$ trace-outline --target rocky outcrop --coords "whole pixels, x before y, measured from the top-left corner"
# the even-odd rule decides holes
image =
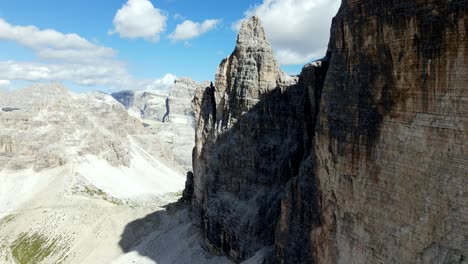
[[[214,250],[227,252],[233,260],[241,260],[252,255],[265,245],[273,243],[276,221],[280,212],[278,191],[289,179],[293,164],[300,161],[302,146],[299,142],[303,135],[301,100],[301,92],[296,85],[297,79],[287,76],[281,71],[257,18],[253,18],[242,25],[235,50],[232,55],[223,61],[218,70],[215,87],[209,87],[205,91],[199,90],[194,100],[195,113],[198,117],[196,121],[196,146],[194,152],[194,179],[195,203],[199,207],[207,244]]]
[[[466,143],[468,138],[466,131],[467,86],[466,1],[431,2],[411,1],[344,0],[332,26],[329,48],[325,59],[305,66],[298,80],[287,76],[280,71],[257,18],[252,18],[241,26],[235,51],[219,67],[214,87],[198,90],[193,102],[196,121],[196,144],[193,155],[194,183],[193,204],[199,216],[206,243],[212,250],[223,252],[236,261],[246,260],[261,248],[272,247],[266,263],[466,263],[468,258],[468,195]]]
[[[342,6],[333,23],[329,50],[330,64],[322,93],[314,146],[316,164],[314,169],[320,194],[320,214],[321,226],[311,233],[316,245],[315,256],[318,263],[346,262],[366,263],[466,263],[468,259],[468,217],[466,209],[468,204],[467,160],[467,86],[468,82],[466,22],[467,18],[466,1],[385,1],[367,0],[355,1],[347,0]]]
[[[101,157],[113,166],[129,166],[131,158],[130,149],[127,137],[131,134],[136,137],[140,134],[146,134],[141,122],[131,117],[121,105],[111,97],[103,93],[76,94],[59,85],[49,84],[51,85],[38,85],[20,90],[4,93],[0,101],[0,107],[8,104],[20,109],[15,111],[0,112],[0,124],[2,128],[0,132],[0,169],[18,170],[32,167],[36,171],[59,167],[86,155],[95,155]]]
[[[169,87],[168,91],[151,90],[143,91],[138,91],[128,90],[116,92],[111,94],[114,98],[127,108],[128,112],[133,116],[143,119],[152,120],[163,122],[168,122],[193,125],[193,114],[191,106],[191,102],[194,96],[196,89],[207,87],[208,83],[198,83],[192,79],[183,77],[175,80],[173,84]]]
[[[127,90],[116,92],[111,94],[114,98],[127,108],[129,113],[133,116],[139,118],[153,120],[162,121],[164,117],[167,110],[166,107],[166,102],[167,94],[163,92],[157,91],[135,91]]]
[[[168,98],[170,107],[170,113],[168,116],[169,121],[174,123],[189,124],[193,127],[193,113],[191,103],[197,89],[207,87],[208,85],[206,82],[202,83],[198,83],[189,78],[178,78],[171,87]]]
[[[7,112],[11,112],[16,111],[21,109],[18,108],[5,107],[0,109],[2,110],[0,111]]]
[[[193,196],[194,190],[193,173],[189,171],[186,176],[186,181],[184,190],[180,199],[182,202],[191,203]]]
[[[122,104],[127,110],[129,114],[141,120],[147,128],[154,136],[149,136],[141,139],[143,144],[148,146],[153,154],[168,162],[171,167],[182,173],[192,169],[192,151],[194,144],[194,120],[191,102],[197,88],[207,87],[207,83],[198,83],[189,78],[177,78],[172,86],[170,86],[168,91],[158,91],[154,90],[142,91],[124,91],[113,93],[112,96]]]

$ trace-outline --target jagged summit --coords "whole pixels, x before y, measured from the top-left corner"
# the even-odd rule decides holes
[[[255,16],[251,16],[250,19],[243,21],[243,22],[240,28],[237,40],[237,45],[243,44],[262,43],[269,44],[266,37],[264,29],[259,18]]]
[[[303,131],[302,123],[293,121],[297,119],[296,113],[300,113],[302,105],[298,101],[300,93],[296,84],[298,78],[291,77],[281,71],[280,66],[268,41],[260,21],[257,17],[252,17],[244,22],[240,30],[235,50],[229,57],[223,60],[218,69],[215,87],[197,90],[193,103],[196,122],[196,144],[193,154],[193,185],[189,177],[188,186],[194,186],[186,192],[192,195],[196,207],[203,211],[204,229],[207,247],[226,252],[232,259],[239,261],[251,256],[263,245],[263,239],[273,242],[269,236],[275,226],[270,222],[278,212],[274,195],[276,189],[272,188],[281,178],[281,173],[288,170],[288,164],[294,164],[289,159],[295,149],[299,149],[294,137]],[[242,195],[243,202],[238,203],[234,195]],[[211,190],[202,192],[206,186],[213,186]],[[245,151],[255,153],[249,156],[242,155]],[[219,183],[229,182],[220,189]],[[235,157],[225,153],[240,153]],[[282,141],[281,135],[285,135],[286,139]],[[225,231],[227,235],[218,236]],[[285,133],[285,128],[290,129]]]
[[[274,55],[273,49],[266,38],[265,32],[258,17],[254,16],[243,22],[239,32],[236,47],[232,54],[221,62],[216,75],[215,92],[216,111],[215,118],[219,123],[218,128],[228,127],[233,123],[244,113],[256,105],[262,94],[267,93],[277,88],[282,88],[290,86],[297,83],[297,78],[289,76],[280,70],[280,66]]]
[[[221,64],[216,80],[217,87],[204,90],[195,97],[196,128],[196,146],[193,153],[193,174],[188,177],[187,192],[198,213],[206,247],[225,254],[238,263],[266,254],[263,263],[467,263],[468,249],[468,208],[466,172],[466,107],[467,77],[465,21],[466,15],[465,1],[409,1],[344,0],[332,24],[326,60],[317,61],[305,66],[296,85],[285,87],[278,79],[281,75],[257,17],[243,23],[234,53]]]

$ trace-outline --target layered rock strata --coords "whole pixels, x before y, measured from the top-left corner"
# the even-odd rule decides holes
[[[322,93],[313,147],[315,152],[315,172],[320,198],[320,226],[311,233],[316,261],[320,263],[466,263],[468,258],[468,173],[467,138],[468,81],[466,24],[467,16],[467,1],[380,1],[370,0],[353,1],[344,1],[333,23],[329,52],[330,64]]]
[[[155,90],[143,91],[122,91],[111,94],[113,97],[126,107],[129,114],[141,120],[152,135],[145,135],[141,143],[146,144],[154,155],[158,156],[162,159],[170,162],[170,166],[183,173],[192,169],[192,151],[194,144],[194,120],[191,102],[197,88],[206,87],[207,83],[198,83],[189,78],[177,78],[167,91],[164,92]]]
[[[296,88],[286,89],[297,82],[297,78],[292,78],[282,73],[256,17],[243,24],[237,42],[236,49],[231,56],[222,62],[217,73],[215,87],[199,90],[194,99],[194,106],[196,117],[196,146],[194,152],[194,197],[201,210],[201,219],[206,237],[206,242],[212,249],[226,252],[235,260],[245,259],[263,246],[265,241],[273,242],[275,225],[279,214],[278,206],[279,202],[277,192],[288,179],[290,164],[300,160],[294,155],[301,147],[297,142],[302,136],[302,125],[301,92]],[[284,130],[283,127],[289,127],[289,131]]]
[[[127,108],[129,113],[133,116],[139,118],[153,120],[162,121],[167,111],[166,102],[168,94],[160,91],[138,91],[126,90],[117,92],[111,94],[114,98]]]
[[[0,108],[15,108],[19,110],[0,112],[0,170],[19,170],[31,167],[37,172],[47,169],[59,167],[86,155],[95,155],[105,160],[113,166],[129,166],[131,158],[127,139],[130,134],[136,136],[144,133],[144,128],[141,122],[130,116],[122,106],[110,96],[103,93],[95,92],[87,94],[74,94],[61,85],[37,85],[20,90],[4,93],[0,100]]]
[[[193,155],[193,187],[192,202],[199,216],[206,243],[212,250],[223,252],[237,262],[246,259],[265,246],[271,249],[266,263],[466,263],[468,258],[468,217],[467,144],[467,91],[466,1],[410,1],[344,0],[332,26],[329,48],[323,60],[305,66],[298,80],[281,72],[257,18],[252,18],[242,24],[235,51],[219,67],[214,87],[198,90],[193,102],[196,119],[196,144]]]
[[[207,82],[202,83],[198,83],[189,78],[179,78],[175,80],[174,85],[170,89],[168,98],[170,107],[170,111],[168,115],[168,121],[175,123],[189,124],[193,127],[193,113],[191,105],[191,102],[195,94],[197,88],[203,88],[208,86]]]
[[[199,83],[189,78],[182,77],[175,80],[173,84],[169,87],[167,91],[155,90],[139,91],[127,90],[116,92],[111,94],[115,99],[125,106],[131,115],[142,119],[176,123],[193,125],[193,114],[191,106],[191,101],[195,94],[197,88],[207,87],[208,83]]]

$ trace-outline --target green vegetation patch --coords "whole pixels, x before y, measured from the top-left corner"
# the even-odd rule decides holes
[[[62,250],[59,244],[59,238],[55,238],[51,239],[41,234],[35,233],[21,233],[15,241],[11,244],[10,248],[14,259],[16,263],[21,264],[32,264],[39,263],[48,257]]]
[[[13,221],[15,217],[15,215],[13,214],[9,214],[11,215],[8,215],[0,219],[0,226],[4,226]]]
[[[124,203],[120,200],[110,196],[102,190],[101,189],[88,186],[84,186],[84,193],[86,193],[89,197],[98,198],[106,201],[116,205],[124,205]]]

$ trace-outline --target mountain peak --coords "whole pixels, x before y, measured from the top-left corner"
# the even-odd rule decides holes
[[[240,44],[249,44],[264,43],[269,45],[268,41],[267,41],[264,29],[259,18],[255,16],[253,16],[243,21],[243,22],[239,31],[237,42],[238,46]]]

